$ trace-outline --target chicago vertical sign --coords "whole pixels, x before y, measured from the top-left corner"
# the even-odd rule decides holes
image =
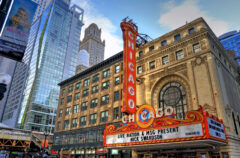
[[[130,22],[123,21],[120,26],[123,32],[124,47],[123,54],[123,101],[122,112],[126,113],[131,114],[136,112],[136,69],[135,60],[136,42],[136,38],[138,34],[138,31],[136,25],[129,21]]]

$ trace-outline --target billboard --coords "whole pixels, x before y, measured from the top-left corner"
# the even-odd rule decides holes
[[[19,131],[7,130],[4,129],[0,130],[0,139],[4,139],[19,140],[30,141],[31,139],[31,134],[32,133],[23,131]]]
[[[1,37],[3,30],[7,20],[8,15],[10,11],[14,0],[0,0],[0,37]]]
[[[136,40],[138,33],[136,25],[135,26],[132,22],[128,22],[124,21],[121,24],[121,28],[123,32],[124,47],[123,56],[123,97],[122,112],[128,113],[131,114],[136,112],[136,71],[135,58],[136,44]]]
[[[22,57],[23,57],[26,46],[30,32],[31,25],[38,5],[30,0],[14,0],[13,4],[10,11],[6,22],[5,27],[3,30],[2,35],[0,39],[0,50],[1,54],[7,57],[11,58],[15,60],[21,61]]]

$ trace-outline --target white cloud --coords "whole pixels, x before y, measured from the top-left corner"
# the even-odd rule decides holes
[[[203,17],[216,35],[218,36],[228,31],[229,25],[224,21],[216,19],[208,15],[208,13],[206,11],[202,10],[200,6],[199,5],[199,0],[184,0],[184,2],[178,5],[174,4],[173,1],[169,1],[172,3],[167,3],[163,6],[166,7],[163,9],[167,9],[167,12],[160,16],[158,23],[164,26],[168,27],[172,29],[175,29],[183,25],[187,22],[189,22],[197,18],[202,17]]]
[[[95,23],[99,26],[98,27],[102,29],[102,39],[105,40],[105,55],[104,57],[105,59],[119,52],[123,49],[122,39],[121,39],[115,34],[117,29],[108,18],[104,16],[100,13],[99,12],[89,0],[73,0],[72,3],[76,4],[79,6],[84,9],[84,18],[83,16],[84,22],[84,26],[82,27],[81,38],[82,39],[84,35],[85,28],[89,26],[91,23]]]

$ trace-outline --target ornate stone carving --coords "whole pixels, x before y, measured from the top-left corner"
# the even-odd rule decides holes
[[[203,106],[203,109],[208,112],[210,113],[211,108],[210,105],[205,103]]]
[[[137,77],[139,78],[136,78],[136,81],[138,85],[144,84],[143,83],[145,79],[146,78],[141,77]]]
[[[227,104],[226,103],[225,111],[229,118],[231,115],[231,109],[229,105]]]
[[[207,56],[201,57],[202,56],[197,56],[195,60],[191,62],[192,66],[200,66],[202,64],[206,63],[207,59]]]
[[[184,70],[179,72],[187,78],[188,78],[187,70]]]

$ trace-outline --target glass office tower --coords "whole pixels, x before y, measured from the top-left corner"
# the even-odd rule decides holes
[[[240,58],[239,58],[240,56],[240,30],[239,32],[235,31],[231,31],[231,32],[226,33],[220,36],[219,37],[220,42],[222,43],[226,50],[227,49],[234,50],[236,54],[236,55],[239,59],[238,58],[238,62],[240,65]]]
[[[37,21],[36,26],[38,23],[36,36],[28,43],[33,43],[31,48],[26,52],[25,57],[30,56],[30,60],[25,63],[28,65],[28,71],[25,79],[26,81],[20,108],[19,111],[19,115],[17,124],[22,128],[30,130],[46,132],[44,131],[53,132],[54,128],[59,92],[59,87],[57,84],[61,81],[74,75],[76,66],[79,64],[78,43],[79,43],[83,17],[83,10],[79,7],[75,5],[70,8],[69,6],[69,2],[64,0],[54,0],[43,13]]]
[[[0,57],[5,61],[2,61],[2,66],[0,63],[0,67],[2,71],[6,71],[12,78],[11,84],[8,85],[8,87],[9,91],[5,92],[5,94],[4,99],[0,101],[0,121],[10,127],[14,128],[16,124],[16,122],[18,115],[18,110],[21,99],[23,89],[24,85],[24,79],[27,66],[26,63],[28,63],[29,59],[29,50],[31,51],[31,48],[33,43],[33,39],[35,39],[36,34],[38,27],[39,19],[37,23],[36,21],[42,14],[42,13],[49,5],[52,0],[31,0],[37,3],[38,5],[31,28],[30,34],[28,40],[32,42],[27,44],[29,49],[24,54],[28,54],[28,57],[23,58],[23,62],[18,62],[8,59],[4,57]],[[8,64],[12,66],[9,68]],[[2,112],[2,117],[1,115]]]

